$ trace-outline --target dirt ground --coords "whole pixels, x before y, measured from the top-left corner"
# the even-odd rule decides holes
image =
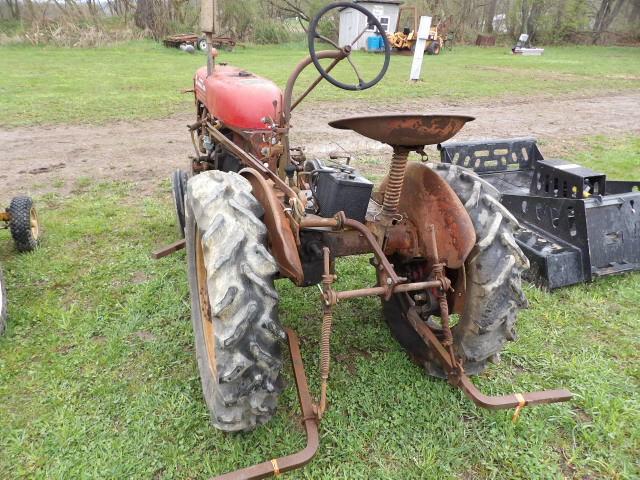
[[[0,129],[1,163],[0,179],[5,188],[0,193],[0,205],[7,205],[11,197],[18,194],[27,194],[37,197],[49,191],[67,195],[81,182],[111,179],[125,179],[136,183],[140,192],[152,194],[174,169],[188,166],[188,155],[193,152],[186,126],[194,117],[185,113],[168,118],[143,122],[119,122],[101,126],[85,125],[68,125],[28,128]],[[475,116],[476,120],[466,125],[455,139],[501,138],[519,136],[533,136],[546,143],[542,150],[547,157],[560,156],[579,146],[582,137],[599,134],[613,136],[624,134],[640,134],[640,92],[629,92],[595,97],[573,96],[551,99],[543,98],[504,100],[462,104],[439,103],[429,100],[413,100],[397,105],[352,102],[303,104],[292,115],[292,145],[306,145],[308,155],[321,157],[332,151],[345,150],[356,155],[379,155],[384,158],[389,148],[353,133],[333,129],[326,123],[331,120],[351,116],[379,114],[386,112],[441,113],[462,113]]]

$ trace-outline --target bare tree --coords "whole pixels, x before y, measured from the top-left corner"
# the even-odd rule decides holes
[[[19,20],[20,18],[20,7],[19,0],[6,0],[7,5],[8,7],[10,18],[14,19],[15,20]]]
[[[485,7],[485,31],[488,33],[493,33],[493,20],[496,14],[498,0],[489,0]]]
[[[602,1],[597,11],[594,21],[592,41],[594,45],[600,40],[602,33],[606,31],[617,16],[627,0],[602,0]]]

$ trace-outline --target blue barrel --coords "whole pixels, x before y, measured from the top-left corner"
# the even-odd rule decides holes
[[[367,38],[367,50],[370,51],[377,51],[379,48],[379,43],[380,37],[375,35],[374,35]]]

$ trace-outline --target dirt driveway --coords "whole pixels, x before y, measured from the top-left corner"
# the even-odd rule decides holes
[[[6,187],[0,194],[0,205],[5,205],[12,196],[22,193],[38,196],[48,192],[58,192],[66,195],[73,191],[78,180],[126,179],[136,183],[141,191],[151,194],[176,167],[185,167],[192,149],[186,127],[193,117],[185,113],[168,118],[144,122],[114,123],[101,126],[69,125],[29,128],[0,129],[1,164],[0,179]],[[573,96],[551,99],[542,98],[492,101],[466,104],[449,104],[423,100],[412,100],[398,105],[378,104],[374,105],[352,102],[303,104],[293,114],[292,145],[306,145],[308,154],[319,155],[342,149],[357,154],[383,154],[389,148],[353,133],[332,129],[326,122],[342,117],[375,114],[386,112],[463,113],[475,116],[476,120],[468,124],[458,135],[457,139],[476,139],[494,137],[533,136],[546,142],[543,151],[547,156],[559,156],[574,148],[583,136],[599,134],[611,136],[622,134],[640,134],[640,93],[629,92],[619,94],[594,97]]]

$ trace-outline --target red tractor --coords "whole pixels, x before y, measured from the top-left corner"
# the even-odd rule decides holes
[[[380,22],[360,4],[341,2],[325,6],[309,24],[309,54],[291,73],[283,93],[274,83],[242,69],[215,63],[216,54],[209,46],[208,66],[197,70],[194,80],[196,119],[190,130],[196,155],[187,174],[178,171],[174,177],[174,193],[180,223],[186,238],[155,253],[158,258],[186,245],[192,317],[202,389],[214,426],[225,431],[250,431],[273,417],[283,385],[281,345],[288,339],[308,443],[303,451],[234,472],[223,478],[259,478],[307,464],[318,448],[318,423],[325,411],[334,305],[355,297],[380,296],[385,320],[397,340],[426,372],[461,388],[478,405],[492,409],[509,408],[568,400],[572,396],[566,389],[490,397],[479,392],[467,376],[478,374],[497,358],[505,342],[515,339],[516,314],[527,302],[521,288],[521,273],[529,264],[512,236],[519,223],[500,203],[497,190],[468,169],[452,165],[408,162],[410,152],[424,153],[423,146],[443,142],[457,133],[473,117],[450,115],[382,115],[342,119],[330,123],[337,129],[350,129],[394,147],[388,174],[378,189],[351,166],[331,164],[305,157],[303,149],[289,144],[291,112],[322,79],[348,91],[371,88],[383,78],[390,62],[390,44],[385,40],[385,59],[375,79],[364,81],[350,56],[351,45],[341,46],[317,32],[322,17],[348,7],[364,17],[361,35],[372,29],[386,39]],[[311,401],[295,332],[282,326],[278,318],[278,296],[273,281],[285,277],[298,286],[320,285],[323,314],[320,347],[321,390],[317,404]],[[377,272],[373,287],[347,291],[336,291],[334,263],[338,257],[369,254]],[[293,86],[303,70],[313,64],[320,76],[294,101]],[[332,67],[346,59],[354,68],[358,83],[348,85],[331,76]],[[318,40],[332,45],[335,49],[316,51]],[[322,66],[321,59],[331,59],[330,65]],[[460,315],[456,323],[450,315]]]

